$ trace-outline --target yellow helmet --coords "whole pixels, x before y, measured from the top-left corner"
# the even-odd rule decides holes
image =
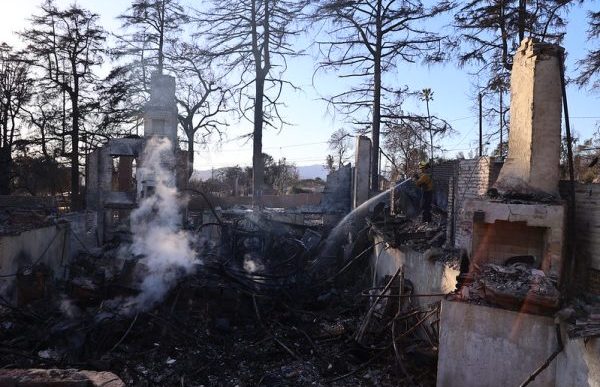
[[[427,169],[429,167],[429,163],[425,161],[420,161],[419,164],[419,169]]]

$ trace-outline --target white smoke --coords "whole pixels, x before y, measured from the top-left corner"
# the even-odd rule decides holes
[[[130,252],[134,255],[143,257],[139,262],[145,266],[140,287],[141,293],[129,302],[131,308],[136,311],[147,310],[162,299],[169,290],[176,282],[178,278],[191,273],[193,266],[197,261],[197,255],[193,248],[193,239],[191,234],[181,228],[182,217],[181,204],[175,184],[175,169],[174,152],[170,141],[165,138],[157,138],[153,137],[146,142],[138,177],[154,186],[154,193],[147,195],[141,201],[138,208],[131,212],[131,229],[133,236]]]
[[[61,311],[66,317],[70,319],[74,319],[80,316],[81,312],[81,310],[74,304],[72,300],[68,299],[66,296],[62,295],[60,300],[59,307]]]

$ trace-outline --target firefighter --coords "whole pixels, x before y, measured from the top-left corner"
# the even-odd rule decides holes
[[[419,164],[419,173],[415,175],[416,181],[416,186],[421,189],[422,194],[421,198],[421,202],[422,220],[425,224],[432,221],[431,209],[433,197],[433,180],[430,173],[430,166],[428,162],[421,161]]]

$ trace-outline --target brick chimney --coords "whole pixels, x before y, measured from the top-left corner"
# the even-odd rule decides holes
[[[510,118],[509,153],[495,185],[501,193],[547,194],[558,196],[558,185],[560,177],[560,162],[562,97],[559,65],[564,49],[557,45],[539,42],[532,38],[526,38],[522,42],[514,57],[511,75],[511,95]]]

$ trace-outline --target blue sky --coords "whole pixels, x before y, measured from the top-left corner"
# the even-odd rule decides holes
[[[351,129],[340,115],[333,114],[320,98],[345,86],[344,81],[336,78],[334,74],[318,73],[313,87],[313,71],[317,60],[315,48],[308,48],[307,55],[289,61],[288,79],[300,87],[301,91],[285,93],[286,107],[282,111],[287,120],[294,124],[279,131],[269,130],[264,133],[263,150],[276,158],[285,157],[298,165],[322,164],[328,151],[326,142],[332,132],[341,127]],[[444,155],[451,158],[458,150],[468,154],[470,150],[475,151],[478,131],[477,113],[474,108],[472,94],[472,80],[468,74],[468,69],[460,69],[453,63],[428,67],[420,65],[401,65],[389,77],[400,85],[405,84],[415,91],[428,87],[433,89],[435,94],[431,108],[433,113],[451,122],[457,133],[444,141],[444,147],[449,151]],[[247,122],[233,123],[222,144],[199,150],[196,159],[195,169],[207,169],[235,165],[251,165],[251,143],[233,140],[241,134],[251,132],[251,124]],[[568,86],[568,97],[572,129],[584,138],[591,136],[600,121],[600,92],[579,89],[575,86]],[[586,11],[590,9],[600,10],[598,2],[588,1],[584,7],[574,7],[570,13],[567,34],[563,45],[567,51],[567,73],[572,74],[576,61],[584,56],[587,45],[585,32],[587,28]],[[17,39],[13,32],[26,28],[28,18],[40,4],[39,0],[5,1],[0,16],[0,40],[16,45]],[[110,31],[118,32],[119,22],[114,18],[127,8],[128,0],[79,0],[77,3],[99,14],[103,27]],[[418,112],[423,110],[422,104],[415,100],[408,100],[404,105],[407,110]],[[305,47],[313,38],[315,31],[308,31],[298,42],[298,47]],[[70,4],[71,0],[57,0],[58,5]],[[188,0],[189,4],[201,4],[200,1]],[[484,131],[488,124],[484,123]]]

